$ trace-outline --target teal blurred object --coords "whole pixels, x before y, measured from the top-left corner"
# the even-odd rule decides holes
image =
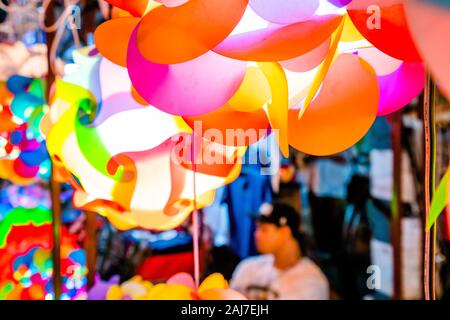
[[[26,122],[30,117],[35,109],[43,105],[44,101],[40,98],[28,93],[18,93],[14,98],[12,102],[10,107],[13,114],[24,122]]]
[[[450,10],[450,0],[424,0],[427,2],[431,3],[445,6],[449,7]]]
[[[20,127],[6,134],[7,143],[15,148],[9,148],[17,153],[13,158],[14,163],[13,167],[16,174],[21,177],[26,178],[36,178],[42,180],[48,180],[50,177],[50,161],[46,147],[44,137],[40,129],[41,120],[48,109],[44,96],[46,84],[45,79],[35,79],[18,75],[12,75],[7,82],[7,89],[14,95],[10,104],[9,108],[13,116],[13,121],[20,125]]]

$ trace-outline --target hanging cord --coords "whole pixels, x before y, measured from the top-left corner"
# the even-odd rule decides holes
[[[100,9],[100,11],[102,15],[105,20],[109,20],[110,18],[110,6],[106,1],[102,0],[96,0],[98,1],[98,5]]]
[[[72,8],[80,2],[80,0],[64,0],[64,9],[60,17],[56,20],[54,24],[47,26],[45,24],[45,16],[47,9],[49,5],[52,0],[44,0],[43,5],[43,10],[39,20],[40,26],[43,31],[47,33],[51,33],[56,31],[54,41],[49,53],[50,60],[49,69],[51,69],[53,73],[56,73],[55,67],[55,63],[57,55],[57,50],[64,34],[66,24],[69,20],[72,15]],[[80,38],[78,32],[76,28],[70,28],[73,36],[75,47],[80,47]]]
[[[194,209],[193,214],[193,240],[194,272],[194,277],[196,288],[200,287],[199,286],[200,278],[200,264],[199,241],[199,226],[198,215],[197,202],[196,179],[196,165],[195,156],[196,152],[195,145],[195,130],[193,130],[192,134],[191,155],[191,159],[193,171],[193,205]]]

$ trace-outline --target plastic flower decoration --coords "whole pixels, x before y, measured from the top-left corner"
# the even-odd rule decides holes
[[[51,231],[51,211],[39,208],[32,209],[16,208],[9,211],[0,223],[0,299],[23,300],[37,300],[52,299],[53,295],[51,250],[52,246]],[[87,280],[86,276],[85,255],[83,250],[77,245],[75,237],[68,234],[67,230],[63,227],[61,249],[62,299],[79,299],[85,297]]]
[[[229,288],[228,283],[222,275],[218,273],[211,274],[196,288],[192,276],[186,273],[180,273],[173,276],[164,284],[157,284],[152,287],[148,294],[147,299],[150,300],[246,300],[246,298],[241,294]]]
[[[5,86],[2,90],[2,117],[5,121],[0,129],[0,135],[2,142],[2,154],[0,158],[0,176],[15,183],[23,185],[30,184],[35,182],[48,180],[50,173],[50,160],[48,156],[44,139],[39,128],[40,122],[48,107],[45,102],[44,96],[45,82],[41,79],[34,79],[16,75],[9,78]]]
[[[118,228],[123,230],[137,227],[160,230],[171,229],[181,224],[194,209],[194,195],[198,209],[213,201],[214,190],[236,178],[240,171],[240,157],[245,153],[245,147],[227,146],[209,141],[193,141],[191,130],[180,117],[163,112],[145,103],[133,91],[126,69],[114,64],[99,55],[91,47],[75,52],[75,71],[57,82],[50,110],[41,122],[41,127],[46,136],[48,151],[56,166],[65,169],[65,177],[75,187],[73,202],[76,207],[96,212],[105,216]],[[200,160],[210,156],[220,161],[205,163]]]
[[[182,222],[193,209],[192,176],[218,179],[204,184],[204,189],[198,191],[199,207],[207,205],[214,189],[231,181],[239,172],[239,166],[196,163],[184,152],[181,166],[170,161],[158,162],[173,148],[183,146],[167,139],[177,137],[184,141],[189,136],[199,137],[201,150],[226,146],[221,155],[239,160],[238,151],[266,137],[268,133],[249,135],[243,140],[224,141],[227,132],[260,132],[269,129],[276,137],[281,151],[286,157],[290,146],[308,154],[321,156],[335,154],[352,146],[364,136],[378,116],[388,115],[408,105],[423,90],[426,61],[439,83],[448,92],[448,73],[437,70],[448,63],[444,56],[446,41],[440,41],[439,33],[426,39],[429,24],[421,9],[439,17],[439,23],[446,23],[448,10],[437,6],[448,6],[448,1],[351,0],[192,0],[130,1],[108,0],[115,8],[114,18],[99,26],[95,33],[95,45],[101,56],[99,66],[85,62],[89,76],[83,81],[72,81],[72,85],[60,83],[48,122],[65,142],[55,142],[50,131],[47,142],[53,158],[72,175],[78,184],[75,203],[106,215],[122,229],[138,226],[151,229],[168,229]],[[97,78],[101,79],[96,88],[80,83]],[[62,91],[70,92],[69,96],[61,96]]]
[[[143,280],[141,276],[136,276],[120,284],[118,282],[118,276],[114,276],[108,281],[102,281],[97,276],[95,285],[89,290],[89,299],[96,300],[106,299],[109,300],[246,300],[244,296],[228,287],[228,283],[221,274],[216,273],[209,276],[203,281],[196,290],[194,280],[190,274],[184,273],[179,273],[169,278],[166,283],[152,284],[151,282]]]
[[[281,151],[286,155],[290,145],[303,152],[316,155],[330,155],[347,149],[364,136],[377,116],[387,115],[405,106],[419,94],[423,87],[424,69],[420,56],[406,54],[414,44],[394,40],[408,27],[400,9],[380,18],[384,27],[380,30],[365,32],[362,21],[366,27],[371,17],[367,9],[374,2],[366,1],[309,0],[304,1],[244,0],[220,1],[191,0],[187,1],[137,1],[132,3],[123,1],[108,1],[122,10],[121,14],[99,26],[95,34],[96,45],[101,54],[113,62],[127,68],[133,87],[144,100],[162,111],[181,116],[192,128],[194,119],[204,121],[200,136],[207,128],[234,129],[245,120],[247,128],[258,128],[263,125],[257,113],[263,112],[267,115],[271,129],[276,132]],[[400,32],[393,36],[389,18],[401,22]],[[110,39],[109,34],[116,34],[114,43]],[[381,11],[387,6],[379,0]]]

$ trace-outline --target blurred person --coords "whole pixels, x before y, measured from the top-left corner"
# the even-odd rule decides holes
[[[237,267],[230,282],[230,287],[244,294],[248,299],[259,300],[329,300],[329,285],[325,276],[317,265],[309,258],[304,255],[305,245],[302,237],[300,215],[291,206],[277,202],[271,205],[267,204],[263,205],[257,221],[257,226],[254,234],[257,250],[261,255],[243,260]]]
[[[353,150],[350,149],[338,154],[326,157],[312,157],[309,161],[309,203],[311,211],[311,216],[316,248],[322,259],[335,259],[342,247],[342,228],[343,224],[347,193],[347,188],[352,176],[352,167],[351,160],[353,156]]]

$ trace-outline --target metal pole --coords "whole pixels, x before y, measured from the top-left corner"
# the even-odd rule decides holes
[[[393,276],[394,287],[393,298],[399,300],[403,298],[402,287],[403,282],[402,275],[402,250],[401,235],[402,229],[401,225],[402,219],[402,144],[402,115],[401,111],[397,111],[392,117],[393,122],[392,129],[393,166],[393,196],[391,206],[392,217],[391,220],[391,235],[393,250]]]
[[[427,223],[430,211],[431,201],[435,190],[436,152],[436,125],[435,119],[436,97],[436,85],[432,79],[430,73],[427,73],[424,92],[424,105],[423,110],[424,132],[424,143],[425,147],[424,160],[424,181],[425,223]],[[425,231],[424,260],[424,291],[426,300],[436,300],[435,279],[436,281],[435,264],[436,234],[436,225],[435,223],[429,232]]]

